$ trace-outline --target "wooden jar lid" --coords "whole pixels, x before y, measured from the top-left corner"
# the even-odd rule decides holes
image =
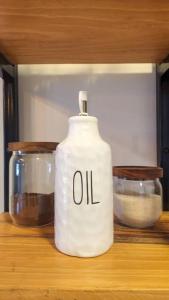
[[[149,180],[163,177],[163,169],[159,167],[140,166],[116,166],[114,167],[113,168],[113,176],[115,176],[128,179],[139,180]]]
[[[8,144],[8,151],[14,151],[31,152],[51,152],[55,150],[58,144],[59,143],[53,142],[12,142]]]

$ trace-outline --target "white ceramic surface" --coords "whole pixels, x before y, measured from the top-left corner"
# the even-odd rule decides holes
[[[57,147],[56,154],[55,200],[55,242],[56,246],[60,251],[69,255],[83,257],[91,257],[99,255],[107,251],[113,243],[113,207],[112,184],[112,170],[111,151],[109,145],[102,140],[98,132],[97,119],[89,116],[77,116],[69,119],[69,132],[67,138]]]

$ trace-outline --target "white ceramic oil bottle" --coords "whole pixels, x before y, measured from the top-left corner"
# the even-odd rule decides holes
[[[97,118],[87,115],[87,92],[80,90],[79,99],[80,115],[69,118],[69,129],[67,138],[63,142],[58,145],[56,152],[55,203],[55,243],[57,248],[62,252],[69,255],[83,257],[92,257],[100,255],[107,251],[111,246],[113,242],[113,218],[112,211],[113,207],[112,180],[112,172],[111,151],[109,145],[101,139],[98,129],[98,123]]]

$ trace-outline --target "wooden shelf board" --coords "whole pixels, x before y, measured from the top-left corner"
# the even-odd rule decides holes
[[[150,0],[134,1],[136,0],[87,0],[83,1],[69,0],[53,0],[49,1],[41,0],[37,1],[31,0],[7,0],[5,1],[0,1],[0,51],[4,53],[13,63],[23,64],[46,63],[136,63],[159,62],[166,57],[169,51],[169,1],[163,0],[158,1]]]
[[[160,219],[153,227],[141,229],[131,228],[121,225],[118,220],[116,220],[115,227],[115,240],[116,242],[129,243],[142,243],[149,244],[147,243],[158,244],[169,244],[169,214],[164,212]]]
[[[169,298],[169,250],[168,245],[160,244],[115,243],[107,253],[99,257],[87,259],[83,259],[70,257],[58,252],[54,246],[53,237],[53,227],[31,228],[17,227],[12,224],[8,214],[0,214],[0,299],[11,300],[18,300],[22,299],[27,300],[44,300],[48,299],[53,300],[94,300],[99,299],[108,300],[113,299],[124,300],[133,300],[137,299],[142,300],[160,300]],[[169,214],[165,214],[165,220],[169,220]]]

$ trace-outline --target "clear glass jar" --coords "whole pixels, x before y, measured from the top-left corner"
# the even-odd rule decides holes
[[[114,209],[114,213],[119,222],[123,224],[131,227],[140,228],[144,228],[148,227],[153,226],[160,217],[162,210],[162,187],[159,179],[163,174],[163,170],[158,167],[114,167],[113,169],[114,195],[113,193]]]
[[[20,225],[33,226],[39,226],[51,223],[54,219],[54,178],[55,168],[53,151],[56,149],[57,143],[39,142],[17,142],[9,144],[9,151],[13,152],[10,160],[9,169],[9,210],[13,223]]]

